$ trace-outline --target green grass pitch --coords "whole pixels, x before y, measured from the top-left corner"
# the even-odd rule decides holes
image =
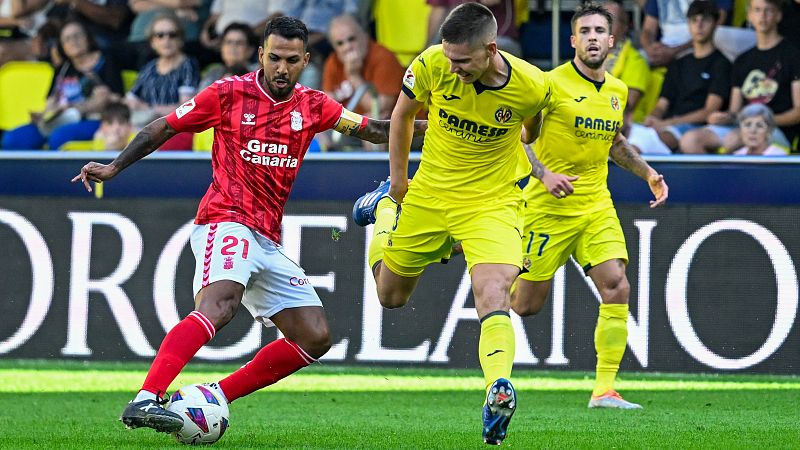
[[[593,381],[590,373],[517,370],[512,378],[518,391],[518,407],[503,447],[521,449],[701,448],[716,449],[758,448],[800,448],[800,378],[783,376],[689,375],[624,373],[617,386],[625,397],[646,407],[640,411],[587,410],[586,406]],[[482,449],[480,417],[483,381],[478,370],[395,368],[360,368],[319,365],[306,369],[268,388],[236,401],[231,407],[231,427],[213,449]],[[142,381],[147,366],[140,363],[94,363],[0,360],[0,449],[116,449],[185,448],[170,436],[147,429],[126,430],[117,417]],[[173,386],[220,379],[237,366],[190,364]]]

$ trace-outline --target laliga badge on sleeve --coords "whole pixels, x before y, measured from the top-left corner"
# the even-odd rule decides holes
[[[177,118],[179,119],[194,109],[196,105],[194,98],[192,98],[180,106],[175,110]]]

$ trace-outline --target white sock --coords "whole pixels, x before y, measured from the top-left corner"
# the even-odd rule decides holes
[[[145,390],[140,390],[138,394],[136,396],[133,401],[134,403],[145,400],[157,400],[156,394]]]

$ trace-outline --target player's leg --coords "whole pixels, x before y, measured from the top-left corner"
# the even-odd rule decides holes
[[[552,279],[540,281],[532,281],[519,277],[514,283],[511,290],[511,305],[514,312],[523,317],[534,315],[538,314],[541,310],[546,302],[552,285]]]
[[[605,262],[591,269],[589,273],[599,292],[603,302],[599,308],[598,320],[595,331],[595,345],[597,356],[596,381],[589,407],[632,409],[640,409],[640,405],[626,401],[614,390],[614,383],[627,343],[628,300],[630,288],[625,272],[625,262],[619,258]]]
[[[315,362],[329,350],[331,343],[328,324],[323,308],[317,305],[285,309],[269,318],[285,336],[270,343],[257,352],[254,358],[232,374],[220,381],[218,385],[229,403],[237,399],[270,385]]]
[[[598,319],[595,331],[595,345],[597,356],[596,381],[589,407],[606,407],[628,409],[640,408],[639,405],[625,401],[614,389],[614,383],[627,343],[628,330],[627,325],[630,288],[625,271],[628,257],[623,234],[614,208],[594,213],[589,217],[589,224],[579,240],[575,258],[587,270],[587,274],[593,281],[601,296],[602,303],[599,308]]]
[[[353,214],[354,219],[358,225],[374,223],[371,239],[368,250],[368,262],[375,278],[379,301],[385,308],[396,308],[404,306],[410,298],[418,282],[419,277],[427,265],[449,255],[453,244],[444,231],[446,227],[443,221],[442,211],[443,207],[433,198],[412,188],[405,197],[402,209],[402,213],[396,202],[386,194],[388,190],[388,181],[384,181],[375,191],[366,194],[356,201]]]
[[[519,267],[508,264],[476,264],[471,271],[472,284],[475,303],[481,326],[479,345],[479,358],[484,376],[486,392],[486,402],[482,410],[484,443],[498,445],[505,439],[509,422],[516,409],[516,393],[510,380],[515,352],[515,337],[509,314],[510,304],[510,288],[519,271]]]
[[[516,393],[510,380],[515,352],[515,337],[509,314],[510,306],[510,289],[522,266],[522,256],[519,244],[520,238],[519,230],[523,226],[521,194],[489,209],[484,205],[464,205],[448,210],[447,219],[454,238],[460,241],[471,277],[476,309],[481,325],[479,344],[479,359],[484,376],[486,394],[482,412],[482,434],[485,444],[499,444],[506,438],[508,425],[516,409]]]
[[[280,247],[261,236],[257,244],[264,255],[264,269],[253,276],[242,303],[257,320],[268,325],[275,325],[285,335],[259,350],[252,360],[218,383],[217,387],[229,402],[274,383],[279,380],[314,362],[328,351],[331,345],[328,323],[319,297],[302,269],[283,253]]]
[[[530,207],[525,210],[525,226],[522,241],[523,266],[524,270],[513,284],[511,295],[511,304],[514,311],[521,316],[537,315],[546,302],[552,285],[552,280],[557,270],[568,260],[570,255],[575,249],[577,239],[585,221],[580,217],[569,217],[543,214]]]
[[[224,223],[197,226],[192,234],[191,242],[196,261],[194,284],[196,309],[169,331],[162,342],[138,394],[125,408],[120,419],[129,428],[148,427],[163,432],[171,432],[181,428],[183,422],[181,418],[161,407],[166,390],[183,368],[202,346],[211,340],[217,331],[229,322],[234,315],[241,301],[245,286],[253,270],[251,250],[243,251],[244,244],[226,248],[222,240],[227,244],[231,242],[254,241],[252,233],[248,228],[238,224]]]

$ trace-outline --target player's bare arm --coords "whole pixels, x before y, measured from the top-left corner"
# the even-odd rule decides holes
[[[638,176],[647,182],[655,198],[650,204],[651,208],[655,208],[664,204],[668,197],[668,187],[663,176],[653,169],[639,154],[636,150],[631,147],[623,135],[618,133],[610,150],[610,157],[616,164]]]
[[[93,191],[90,182],[101,182],[111,179],[128,166],[148,155],[154,151],[170,138],[178,133],[167,123],[166,119],[162,117],[145,126],[112,162],[107,165],[95,162],[90,162],[83,167],[80,173],[70,181],[74,182],[81,181],[89,192]]]
[[[523,146],[529,161],[532,167],[531,176],[542,181],[545,187],[550,194],[557,198],[563,198],[575,192],[571,181],[577,181],[578,176],[568,176],[552,172],[543,165],[538,159],[530,145],[538,139],[541,129],[543,117],[541,111],[537,115],[524,121],[522,129],[522,136]]]
[[[343,134],[355,137],[373,143],[378,144],[387,143],[389,139],[390,120],[379,120],[365,117],[343,108],[342,113],[340,118],[334,126],[335,130]],[[427,120],[414,120],[413,136],[423,136],[427,128]]]
[[[548,192],[556,198],[564,198],[574,192],[574,188],[572,183],[580,177],[576,176],[571,176],[553,172],[548,169],[539,161],[531,147],[527,144],[523,144],[527,156],[531,164],[532,168],[531,176],[540,180]]]
[[[396,104],[391,117],[391,128],[389,134],[390,182],[389,196],[400,204],[408,189],[408,164],[411,141],[416,127],[415,122],[416,115],[424,104],[401,93]]]

